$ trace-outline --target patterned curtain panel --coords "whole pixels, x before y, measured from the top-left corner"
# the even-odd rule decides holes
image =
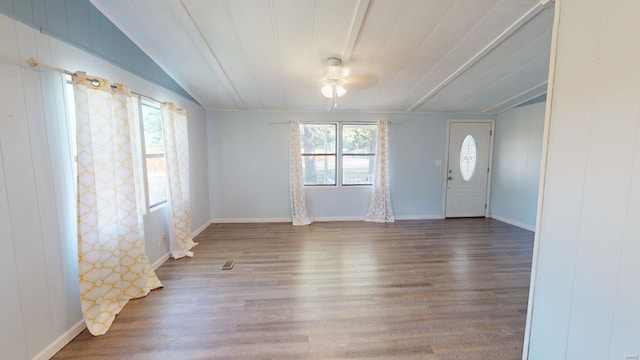
[[[78,220],[79,277],[82,311],[88,330],[94,335],[101,335],[107,332],[116,315],[130,299],[145,296],[151,290],[162,286],[152,268],[145,251],[142,217],[144,205],[139,159],[136,147],[131,96],[127,87],[120,84],[109,84],[106,80],[98,78],[87,78],[86,74],[78,72],[74,79],[77,114]]]
[[[173,103],[161,104],[161,106],[167,168],[168,185],[167,187],[169,211],[169,232],[171,257],[178,259],[185,256],[192,257],[193,253],[190,249],[197,245],[191,238],[191,213],[189,179],[189,153],[187,123],[187,113],[182,109],[177,109]]]
[[[290,123],[290,197],[292,217],[292,225],[307,225],[312,223],[312,221],[306,210],[306,202],[304,190],[304,182],[301,155],[301,148],[300,131],[298,122],[293,119]]]
[[[391,201],[388,171],[388,123],[385,119],[378,122],[375,171],[372,198],[371,198],[368,210],[364,220],[370,222],[378,222],[383,223],[395,221]]]

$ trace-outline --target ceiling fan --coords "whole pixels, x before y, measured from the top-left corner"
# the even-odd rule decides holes
[[[322,85],[321,92],[325,97],[334,100],[330,110],[337,108],[337,98],[344,96],[347,92],[345,85],[348,84],[351,89],[364,89],[373,86],[377,81],[377,77],[373,74],[360,71],[356,74],[352,73],[350,68],[344,67],[341,59],[336,57],[331,57],[326,60],[326,69],[323,77],[319,80]],[[361,69],[365,67],[363,63],[356,65],[352,61],[351,64]]]
[[[319,80],[323,85],[320,92],[327,98],[333,99],[333,104],[331,110],[335,109],[337,106],[337,98],[345,95],[347,91],[344,86],[349,81],[345,78],[348,76],[348,70],[342,67],[342,60],[338,58],[332,57],[327,59],[327,68],[324,77]]]

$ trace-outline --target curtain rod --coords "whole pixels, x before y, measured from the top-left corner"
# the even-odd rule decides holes
[[[76,73],[71,71],[56,67],[43,63],[33,58],[29,58],[26,62],[32,68],[40,67],[44,68],[64,74],[71,76],[76,76]],[[168,102],[161,101],[149,96],[135,92],[136,91],[130,91],[132,94],[152,100],[158,103],[166,105]],[[184,110],[185,109],[177,108],[180,110]]]

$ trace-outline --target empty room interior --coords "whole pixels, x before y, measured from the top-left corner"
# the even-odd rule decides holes
[[[0,0],[0,239],[6,251],[0,266],[0,359],[530,359],[640,359],[640,70],[640,2],[631,0]]]

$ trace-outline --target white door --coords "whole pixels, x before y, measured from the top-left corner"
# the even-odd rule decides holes
[[[445,217],[485,217],[486,209],[487,188],[489,169],[489,158],[491,143],[492,122],[450,122],[449,137],[446,202]]]

